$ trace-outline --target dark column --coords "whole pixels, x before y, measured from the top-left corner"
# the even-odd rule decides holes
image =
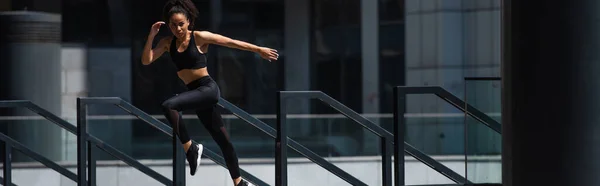
[[[502,75],[503,91],[502,95],[503,147],[503,184],[509,186],[534,185],[600,185],[600,100],[600,54],[598,20],[599,4],[597,0],[576,0],[543,1],[503,0],[503,52]]]
[[[41,12],[25,11],[9,11],[0,13],[0,100],[28,100],[56,115],[61,116],[61,19],[60,15]],[[62,160],[62,129],[44,120],[28,120],[26,121],[12,121],[8,131],[8,135],[49,159],[56,161]],[[14,109],[12,115],[19,116],[31,116],[37,115],[26,109]],[[12,160],[17,161],[25,161],[29,159],[17,153]]]

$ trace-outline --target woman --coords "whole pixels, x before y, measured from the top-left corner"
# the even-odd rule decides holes
[[[206,67],[207,59],[205,55],[210,44],[214,44],[257,53],[263,58],[269,61],[277,60],[278,55],[276,50],[251,44],[206,31],[194,31],[193,26],[199,12],[191,0],[169,0],[164,7],[163,16],[167,23],[160,21],[152,25],[142,56],[142,63],[146,65],[150,64],[158,58],[165,52],[169,52],[173,62],[177,68],[179,77],[186,85],[189,90],[164,101],[162,105],[165,111],[165,115],[176,131],[183,145],[190,168],[191,175],[195,175],[203,150],[203,146],[191,141],[179,111],[193,109],[198,117],[222,151],[228,169],[235,186],[246,186],[251,184],[241,178],[236,152],[233,147],[224,127],[222,119],[216,108],[220,93],[219,87],[209,75]],[[174,36],[169,36],[161,39],[155,48],[152,48],[153,39],[157,34],[161,26],[167,24]]]

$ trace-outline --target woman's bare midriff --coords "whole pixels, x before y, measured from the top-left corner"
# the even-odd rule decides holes
[[[209,75],[206,66],[205,68],[195,69],[184,69],[177,72],[177,73],[179,77],[186,85],[193,81]]]

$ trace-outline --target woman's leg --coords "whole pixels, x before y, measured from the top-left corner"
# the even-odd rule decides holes
[[[242,181],[238,162],[238,158],[234,148],[226,131],[224,127],[222,118],[216,107],[216,105],[212,107],[207,109],[200,109],[196,110],[196,113],[206,129],[218,145],[222,152],[228,169],[231,177],[233,181],[236,186]],[[247,182],[244,184],[248,184]]]
[[[212,99],[205,97],[207,96],[198,90],[190,90],[177,95],[167,100],[162,104],[165,116],[176,132],[179,138],[184,147],[186,153],[186,157],[190,167],[190,171],[191,175],[195,175],[198,166],[199,166],[203,149],[203,146],[200,144],[193,143],[190,138],[183,122],[182,117],[179,113],[180,111],[187,110],[195,108],[202,108],[206,106],[203,106],[213,102]]]
[[[173,102],[178,103],[173,106],[179,110],[186,110],[192,108],[195,110],[198,117],[214,140],[218,145],[223,153],[226,164],[232,178],[235,186],[246,185],[252,185],[241,179],[240,170],[236,153],[223,125],[223,122],[220,114],[217,109],[217,105],[220,94],[219,86],[214,81],[210,80],[196,87],[187,87],[191,89],[195,89],[183,93],[177,96]],[[191,148],[194,148],[193,144]]]
[[[189,149],[191,145],[191,138],[190,138],[182,119],[182,117],[179,112],[180,111],[164,106],[166,104],[163,104],[163,112],[166,118],[172,126],[175,131],[177,131],[177,134],[181,143],[182,143],[184,147],[184,151],[187,152]]]

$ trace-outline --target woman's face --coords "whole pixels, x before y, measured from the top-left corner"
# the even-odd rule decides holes
[[[180,13],[176,13],[171,16],[169,24],[169,27],[172,33],[178,38],[183,38],[188,31],[189,22],[187,18],[184,14]]]

